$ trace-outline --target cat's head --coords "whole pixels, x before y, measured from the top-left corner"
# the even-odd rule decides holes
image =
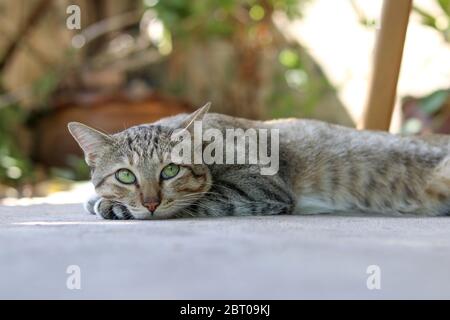
[[[92,182],[98,195],[102,197],[125,205],[136,219],[167,218],[173,216],[193,203],[204,195],[211,188],[211,175],[206,165],[202,164],[176,163],[172,161],[171,153],[174,143],[172,136],[176,132],[175,128],[157,124],[132,127],[116,134],[110,135],[101,132],[80,123],[72,122],[68,125],[69,130],[84,152],[85,159],[91,170]],[[193,122],[201,120],[209,108],[209,104],[185,118],[178,129],[192,131]]]

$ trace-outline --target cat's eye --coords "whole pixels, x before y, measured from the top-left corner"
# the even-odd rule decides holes
[[[181,168],[177,165],[172,163],[163,168],[161,172],[161,178],[166,180],[174,177],[179,173],[180,169]]]
[[[116,179],[120,182],[124,184],[133,184],[136,182],[136,178],[135,176],[130,170],[126,169],[119,169],[115,174]]]

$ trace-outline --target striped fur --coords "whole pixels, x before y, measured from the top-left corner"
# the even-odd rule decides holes
[[[338,212],[437,215],[450,214],[450,140],[448,136],[430,136],[422,138],[403,137],[379,132],[360,131],[311,120],[288,119],[264,122],[253,121],[216,114],[198,112],[190,116],[182,115],[163,119],[153,124],[137,126],[113,135],[106,135],[80,124],[71,123],[69,129],[85,152],[86,160],[92,169],[92,180],[98,195],[86,204],[88,211],[107,219],[147,219],[181,217],[244,215],[307,214]],[[275,176],[262,176],[257,165],[183,165],[179,174],[173,179],[162,182],[159,176],[162,167],[167,164],[172,145],[169,139],[174,129],[183,128],[195,118],[203,120],[204,129],[215,128],[221,130],[228,128],[256,128],[267,129],[276,128],[280,130],[280,170]],[[128,168],[136,174],[138,183],[132,186],[122,185],[115,180],[114,173],[121,168]],[[147,196],[161,197],[161,204],[152,215],[142,205],[142,199]]]

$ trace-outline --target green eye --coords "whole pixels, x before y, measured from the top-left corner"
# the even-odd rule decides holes
[[[130,170],[126,169],[121,169],[116,172],[115,176],[118,181],[124,184],[133,184],[136,182],[136,178],[135,176]]]
[[[169,179],[174,177],[179,173],[180,169],[181,168],[177,165],[172,163],[166,166],[165,166],[161,172],[161,177],[164,179]]]

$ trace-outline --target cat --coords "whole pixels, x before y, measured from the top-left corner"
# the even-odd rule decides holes
[[[357,130],[314,120],[286,119],[267,121],[254,121],[208,112],[209,104],[189,115],[183,114],[162,119],[154,123],[136,126],[112,135],[106,134],[79,123],[71,122],[67,127],[84,152],[86,162],[90,166],[92,179],[97,195],[86,203],[86,210],[105,219],[159,219],[183,217],[299,214],[335,213],[408,214],[433,216],[450,214],[450,137],[443,135],[433,135],[422,137],[407,137],[381,132]],[[279,129],[279,171],[273,175],[261,175],[259,164],[188,164],[172,163],[168,155],[174,146],[172,136],[177,129],[192,131],[194,121],[201,121],[203,128],[214,128],[223,131],[227,128],[240,128]]]

